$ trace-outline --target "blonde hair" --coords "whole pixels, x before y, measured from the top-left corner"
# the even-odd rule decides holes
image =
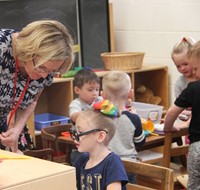
[[[122,71],[111,71],[103,77],[102,84],[103,91],[105,92],[107,99],[108,99],[113,102],[117,105],[117,100],[122,100],[127,101],[129,94],[129,93],[131,89],[131,82],[130,78],[128,74]]]
[[[108,116],[104,114],[97,110],[86,110],[82,112],[81,112],[79,116],[78,115],[79,120],[81,117],[87,118],[88,122],[93,126],[93,129],[102,129],[107,131],[108,132],[106,137],[105,144],[106,145],[108,145],[110,141],[114,135],[115,133],[115,119]]]
[[[197,57],[195,58],[200,59],[200,41],[199,41],[193,45],[189,50],[187,54],[188,58],[190,59],[192,57]]]
[[[187,51],[191,48],[194,43],[195,45],[195,40],[193,38],[189,37],[183,37],[182,40],[175,45],[172,50],[171,55],[172,61],[173,59],[173,55],[175,54],[179,54],[185,51]]]
[[[64,72],[70,69],[71,66],[74,59],[73,48],[73,41],[71,36],[65,26],[59,22],[54,20],[42,20],[40,21],[36,21],[29,24],[20,31],[18,35],[15,43],[16,51],[16,55],[19,61],[25,62],[35,58],[36,56],[40,57],[40,61],[36,64],[39,66],[50,60],[54,60],[58,61],[63,60],[64,62],[61,68],[61,72]]]

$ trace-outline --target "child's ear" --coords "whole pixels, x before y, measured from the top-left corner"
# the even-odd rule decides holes
[[[80,89],[76,86],[74,88],[74,92],[77,94],[79,94]]]
[[[104,98],[102,99],[106,99],[106,96],[103,90],[102,92],[101,90],[100,95]]]
[[[105,131],[101,131],[100,130],[99,135],[97,139],[97,143],[98,141],[99,143],[104,141],[106,137],[106,135],[107,135]]]
[[[134,93],[133,89],[131,89],[128,96],[129,99],[133,100],[133,93]]]

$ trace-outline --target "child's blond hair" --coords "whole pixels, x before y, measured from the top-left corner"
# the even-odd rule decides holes
[[[130,78],[128,74],[122,71],[111,71],[103,77],[102,84],[102,88],[105,94],[106,94],[106,98],[115,103],[116,105],[116,101],[120,100],[127,101],[131,88],[131,82]]]
[[[107,137],[106,135],[105,145],[107,146],[114,135],[115,131],[115,119],[110,117],[107,115],[105,115],[98,110],[83,110],[85,111],[81,112],[78,118],[80,119],[81,118],[87,121],[92,125],[93,129],[101,129],[107,131]]]
[[[189,37],[183,37],[181,41],[176,44],[175,45],[172,50],[171,55],[172,60],[174,60],[174,54],[179,54],[185,51],[187,52],[192,46],[194,43],[195,45],[195,40],[193,38]]]
[[[200,41],[199,41],[193,45],[189,50],[187,54],[189,59],[192,57],[197,57],[195,58],[200,59]]]

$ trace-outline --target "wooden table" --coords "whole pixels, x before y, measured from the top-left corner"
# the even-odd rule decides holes
[[[137,151],[141,151],[157,147],[164,145],[164,141],[165,137],[160,135],[158,136],[150,135],[146,137],[146,141],[144,145],[141,147],[136,147]],[[70,138],[72,137],[61,136],[59,137],[58,138],[58,142],[63,143],[67,144],[66,145],[66,162],[69,163],[70,163],[70,155],[73,148],[75,148],[74,143],[74,141]]]
[[[144,145],[140,147],[136,147],[137,151],[141,151],[157,147],[164,145],[164,139],[165,139],[164,135],[154,136],[156,135],[150,135],[146,137],[146,140]]]
[[[0,150],[0,159],[4,160],[0,164],[0,189],[7,190],[26,190],[24,189],[33,190],[76,190],[76,185],[75,168],[73,167],[60,164],[44,160],[26,156],[17,154],[11,152]]]

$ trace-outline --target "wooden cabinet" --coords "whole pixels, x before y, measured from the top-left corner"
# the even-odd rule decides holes
[[[68,115],[68,106],[71,101],[74,97],[73,96],[73,78],[54,78],[53,84],[50,86],[45,88],[40,97],[38,101],[38,103],[35,110],[35,113],[38,114],[49,112],[49,113],[61,115]]]
[[[132,73],[132,84],[134,85],[137,80],[142,84],[149,88],[154,92],[155,96],[160,96],[162,100],[161,105],[165,106],[164,107],[164,110],[167,110],[169,107],[169,92],[168,87],[169,89],[168,78],[168,68],[167,66],[151,65],[144,65],[142,69],[136,70]]]
[[[35,114],[47,113],[47,112],[60,115],[68,115],[68,107],[70,102],[74,99],[73,86],[73,78],[55,78],[53,84],[49,87],[45,88],[40,97],[37,105],[35,110]],[[168,83],[168,66],[152,65],[144,65],[142,69],[135,70],[131,71],[127,71],[131,79],[133,87],[134,88],[136,80],[139,80],[143,84],[153,90],[156,95],[161,97],[162,99],[161,105],[163,105],[165,110],[167,110],[169,106]],[[31,129],[31,132],[34,136],[34,121],[33,116],[29,122],[29,125]],[[101,78],[110,71],[100,71],[96,74]]]
[[[142,84],[149,88],[154,92],[155,96],[160,96],[162,100],[161,104],[160,105],[164,106],[164,110],[167,110],[169,106],[168,80],[168,68],[167,66],[155,65],[143,65],[143,67],[141,69],[129,71],[126,71],[126,73],[128,73],[131,79],[132,83],[132,88],[134,89],[135,84],[139,81]],[[103,77],[108,71],[100,71],[102,72],[97,72],[97,73],[99,77]]]

